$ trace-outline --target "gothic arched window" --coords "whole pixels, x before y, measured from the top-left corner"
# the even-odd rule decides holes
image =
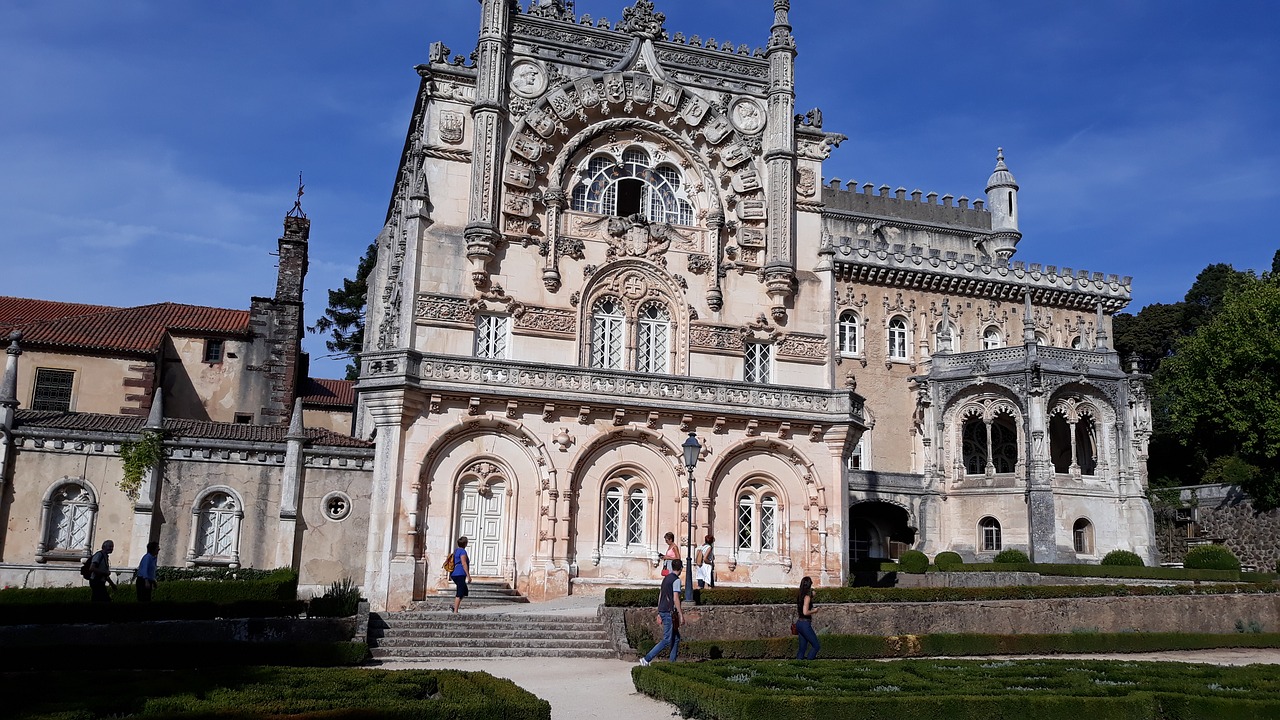
[[[1094,546],[1093,527],[1089,520],[1081,518],[1074,523],[1073,530],[1073,543],[1075,552],[1087,555],[1093,554],[1094,550]]]
[[[670,314],[662,303],[650,302],[640,307],[637,325],[636,368],[637,372],[656,373],[669,373],[670,339]]]
[[[895,360],[906,360],[908,356],[908,335],[906,319],[902,315],[892,317],[888,324],[888,330],[887,349],[889,358]]]
[[[1004,409],[998,408],[990,420],[975,416],[965,420],[962,431],[962,451],[966,474],[1015,473],[1018,457],[1018,436],[1015,419]]]
[[[193,508],[194,519],[193,538],[188,560],[192,562],[239,565],[239,534],[241,521],[243,517],[243,509],[237,497],[226,491],[215,490],[206,493],[199,499]]]
[[[982,552],[993,552],[1000,551],[1002,547],[1001,527],[999,522],[993,517],[988,516],[981,519],[979,523],[979,546]]]
[[[1056,473],[1086,476],[1094,476],[1097,471],[1097,428],[1093,417],[1083,412],[1070,416],[1063,412],[1056,412],[1051,415],[1049,426],[1050,456]]]
[[[644,543],[645,514],[647,497],[645,489],[637,486],[627,490],[620,484],[613,484],[606,489],[604,500],[603,525],[603,543],[635,547]],[[625,482],[628,478],[624,475],[621,479]]]
[[[621,302],[615,297],[607,296],[599,299],[595,304],[592,311],[591,360],[591,367],[603,369],[621,369],[623,364],[624,336],[624,312]]]
[[[46,504],[46,530],[41,554],[52,553],[87,552],[91,550],[92,532],[97,510],[96,499],[91,491],[77,482],[65,482],[54,490]]]
[[[589,160],[583,181],[573,189],[572,210],[605,215],[628,216],[641,213],[649,222],[692,225],[694,220],[693,206],[688,199],[681,171],[673,165],[663,162],[654,162],[646,149],[632,146],[623,151],[621,163],[609,155],[597,155]]]
[[[845,355],[856,355],[860,352],[859,317],[855,312],[848,310],[840,313],[838,324],[839,352]]]
[[[1004,347],[1004,341],[1001,332],[994,326],[990,326],[984,331],[983,340],[983,349],[987,350]]]
[[[779,525],[777,496],[768,488],[760,484],[755,484],[746,488],[739,494],[737,520],[737,547],[742,550],[757,551],[776,551]]]

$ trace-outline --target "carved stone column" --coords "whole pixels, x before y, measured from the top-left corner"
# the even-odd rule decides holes
[[[795,271],[794,246],[795,224],[795,179],[794,61],[796,50],[789,22],[790,0],[774,0],[775,16],[767,51],[770,68],[770,86],[768,98],[768,125],[764,145],[764,155],[768,176],[768,218],[767,257],[763,270],[766,291],[772,303],[771,313],[776,322],[786,318],[786,301],[792,296]]]
[[[507,115],[504,90],[508,55],[507,43],[512,5],[511,0],[482,0],[482,22],[477,51],[476,100],[471,111],[473,119],[473,150],[468,222],[464,232],[473,283],[478,287],[487,286],[489,274],[488,263],[493,259],[500,236],[498,227],[501,167],[505,140]]]
[[[554,293],[558,291],[561,285],[561,276],[558,268],[560,252],[559,248],[560,216],[566,200],[566,193],[558,188],[553,188],[546,191],[543,196],[546,207],[546,251],[547,255],[543,271],[543,283],[548,291]]]
[[[709,308],[714,312],[719,312],[723,306],[723,294],[721,288],[722,266],[722,233],[725,223],[725,214],[717,209],[709,214],[707,220],[707,225],[709,232],[709,247],[712,266],[710,273],[710,287],[707,292],[706,299]]]
[[[377,430],[377,438],[370,498],[364,590],[374,610],[402,609],[412,598],[414,579],[414,558],[402,556],[398,536],[409,534],[399,521],[401,510],[400,493],[400,478],[404,463],[404,437],[407,426],[417,417],[421,409],[421,400],[401,389],[366,393],[365,406]]]

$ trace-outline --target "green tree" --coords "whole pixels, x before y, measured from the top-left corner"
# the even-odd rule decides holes
[[[359,263],[354,279],[344,279],[341,289],[328,291],[329,304],[324,313],[308,331],[314,333],[328,333],[329,337],[324,344],[333,357],[344,357],[350,360],[346,369],[346,380],[358,379],[359,370],[355,359],[363,347],[365,324],[365,314],[368,288],[367,281],[376,261],[377,243],[371,243]]]
[[[1200,460],[1198,470],[1218,478],[1237,478],[1258,509],[1280,508],[1280,284],[1239,272],[1235,277],[1226,276],[1228,285],[1214,311],[1196,332],[1178,343],[1173,356],[1165,360],[1156,376],[1156,387],[1164,408],[1168,431]]]
[[[1228,293],[1237,288],[1254,277],[1253,273],[1246,271],[1237,271],[1230,264],[1219,263],[1208,266],[1200,272],[1184,299],[1183,334],[1188,336],[1210,320],[1221,308]]]
[[[1158,303],[1144,307],[1136,316],[1124,312],[1113,317],[1113,327],[1115,348],[1126,362],[1129,357],[1135,356],[1139,359],[1140,367],[1144,372],[1154,372],[1165,358],[1172,354],[1177,339],[1182,336],[1184,327],[1185,303],[1165,304]]]

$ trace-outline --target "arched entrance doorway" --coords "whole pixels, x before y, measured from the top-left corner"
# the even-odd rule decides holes
[[[851,568],[866,564],[875,565],[879,563],[896,559],[914,544],[916,537],[916,529],[910,526],[910,516],[904,508],[891,503],[880,501],[865,501],[854,504],[850,509],[849,555]]]
[[[472,576],[495,577],[502,575],[502,542],[506,493],[505,483],[500,481],[485,483],[478,479],[471,479],[460,485],[457,505],[458,511],[455,536],[466,536],[468,540],[468,551]]]

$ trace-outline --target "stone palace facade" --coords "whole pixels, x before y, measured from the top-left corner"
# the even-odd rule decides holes
[[[825,177],[822,163],[846,136],[824,129],[821,111],[795,111],[795,49],[787,0],[776,0],[764,49],[671,34],[651,1],[638,0],[617,23],[577,16],[564,0],[539,0],[526,9],[511,0],[483,0],[478,48],[470,60],[437,43],[419,70],[420,84],[370,286],[357,412],[360,434],[376,438],[364,588],[376,606],[398,608],[445,584],[442,562],[459,534],[470,537],[474,576],[506,580],[535,600],[591,591],[605,585],[657,582],[655,561],[669,530],[685,545],[691,491],[694,536],[714,535],[718,583],[795,585],[806,574],[823,584],[842,584],[857,561],[894,557],[905,547],[987,560],[1003,548],[1021,548],[1041,562],[1094,562],[1117,547],[1154,559],[1151,510],[1144,496],[1149,410],[1141,375],[1125,372],[1108,339],[1112,315],[1129,303],[1131,279],[1011,260],[1019,242],[1018,186],[1001,153],[980,200],[843,182]],[[679,448],[692,432],[704,448],[690,479]]]

